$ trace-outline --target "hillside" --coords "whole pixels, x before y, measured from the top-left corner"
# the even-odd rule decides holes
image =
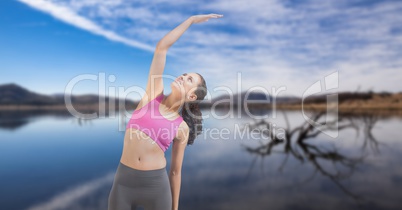
[[[11,109],[15,107],[21,108],[40,107],[46,106],[47,108],[52,107],[54,108],[59,107],[65,107],[65,103],[64,94],[45,95],[33,92],[25,88],[14,83],[6,84],[0,85],[0,104],[1,108]],[[116,98],[104,97],[93,94],[85,94],[83,95],[71,95],[71,102],[74,107],[86,108],[91,109],[99,106],[99,101],[104,102],[108,108],[109,103],[114,103],[117,108],[117,104],[124,104],[128,107],[132,108],[138,103],[130,100],[124,100]]]

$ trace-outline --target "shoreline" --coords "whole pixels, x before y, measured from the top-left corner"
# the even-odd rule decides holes
[[[398,104],[392,105],[388,105],[380,104],[382,105],[362,104],[339,104],[338,109],[338,113],[349,113],[388,112],[393,112],[402,113],[402,106]],[[0,105],[0,111],[22,111],[45,110],[64,111],[68,111],[67,107],[63,105]],[[307,104],[303,105],[295,104],[277,104],[275,108],[279,110],[289,110],[294,111],[301,110],[316,111],[327,111],[327,104]],[[97,111],[102,110],[109,111],[109,106],[100,104],[94,104],[92,105],[75,105],[71,107],[78,111]],[[272,109],[273,107],[271,104],[248,104],[248,108],[253,109]],[[115,111],[124,110],[134,110],[137,106],[129,106],[125,107],[121,106],[122,107],[114,107],[110,109]],[[231,107],[227,104],[219,106],[215,106],[216,109],[227,109]],[[213,107],[208,104],[203,104],[200,109],[210,109]],[[235,103],[232,107],[239,107]],[[244,110],[244,107],[240,108]]]

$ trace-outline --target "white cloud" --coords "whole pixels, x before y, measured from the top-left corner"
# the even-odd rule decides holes
[[[34,8],[50,14],[51,15],[56,18],[79,28],[83,29],[95,34],[103,36],[108,39],[114,41],[120,42],[128,45],[134,47],[150,51],[153,51],[154,48],[151,46],[135,40],[128,39],[117,34],[115,32],[106,30],[101,27],[90,20],[81,16],[76,14],[75,12],[70,9],[66,7],[60,6],[49,1],[41,0],[17,0],[24,3]]]
[[[402,53],[402,33],[390,33],[394,28],[402,28],[398,17],[402,9],[402,2],[388,1],[379,2],[374,5],[369,4],[356,6],[353,1],[311,1],[291,4],[278,0],[267,1],[263,0],[247,1],[238,0],[203,2],[173,1],[135,1],[109,0],[110,1],[80,0],[45,1],[19,0],[76,26],[116,41],[147,50],[172,29],[192,14],[218,13],[225,14],[223,18],[191,26],[169,51],[178,57],[173,65],[177,74],[187,71],[196,71],[203,74],[211,88],[224,84],[236,91],[236,74],[239,70],[244,74],[243,89],[256,85],[265,86],[268,90],[273,86],[287,86],[286,93],[300,95],[311,84],[336,70],[340,72],[340,90],[354,90],[360,85],[364,91],[370,88],[376,90],[402,91],[402,83],[391,85],[395,80],[402,80],[402,74],[398,73],[402,68],[402,63],[398,61]],[[382,82],[373,84],[373,78],[380,78]],[[123,38],[118,33],[128,37]]]

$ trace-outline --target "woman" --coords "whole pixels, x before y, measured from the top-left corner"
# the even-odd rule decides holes
[[[128,123],[125,134],[122,155],[117,170],[109,197],[108,210],[129,210],[134,209],[138,206],[143,206],[145,210],[178,210],[181,179],[181,169],[186,145],[192,144],[195,138],[201,131],[201,113],[197,105],[198,101],[203,100],[206,94],[206,84],[204,79],[199,73],[186,73],[178,77],[171,85],[172,91],[168,96],[164,97],[162,74],[164,69],[168,48],[194,23],[199,23],[207,21],[211,18],[219,18],[223,15],[210,14],[192,16],[186,20],[162,38],[157,44],[151,66],[145,95],[141,100]],[[166,169],[166,161],[164,153],[173,141],[172,148],[171,166],[168,175]]]

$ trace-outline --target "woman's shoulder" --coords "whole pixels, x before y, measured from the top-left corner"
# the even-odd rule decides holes
[[[179,126],[181,130],[182,129],[185,130],[189,130],[189,127],[187,123],[183,120],[182,121]],[[181,116],[180,118],[182,119]]]
[[[151,99],[148,95],[144,95],[139,102],[136,109],[134,110],[138,110],[141,109],[149,104],[154,101],[157,101],[159,103],[163,100],[164,96],[163,92],[159,94],[156,97],[152,98]]]
[[[163,92],[158,93],[153,94],[145,93],[146,94],[142,97],[141,101],[142,100],[146,102],[149,102],[155,100],[162,101],[165,96]]]

